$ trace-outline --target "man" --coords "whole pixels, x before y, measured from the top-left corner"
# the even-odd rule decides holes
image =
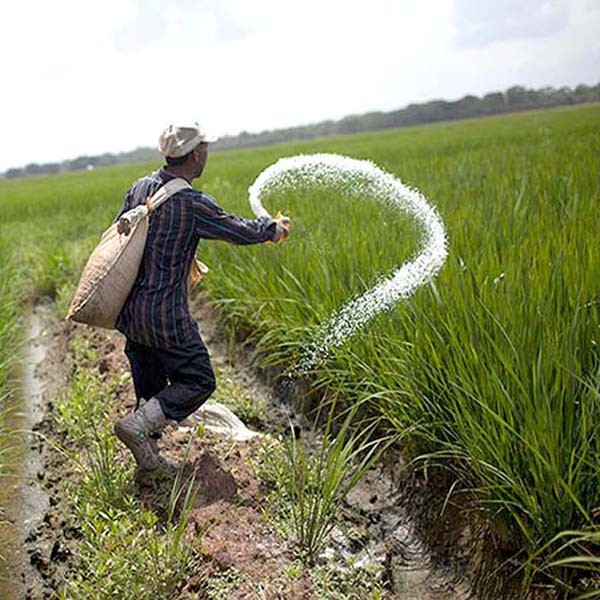
[[[200,336],[197,325],[190,315],[188,304],[188,277],[195,260],[196,250],[200,239],[224,240],[239,245],[282,241],[287,237],[289,220],[284,217],[276,220],[266,217],[250,220],[228,214],[208,195],[190,188],[177,192],[150,215],[148,236],[140,269],[134,286],[118,318],[117,327],[127,338],[125,352],[130,362],[137,402],[136,409],[115,424],[115,433],[133,454],[138,466],[144,470],[154,470],[168,465],[159,454],[156,439],[170,420],[180,421],[195,411],[215,390],[215,379],[207,350]],[[197,125],[190,127],[169,126],[159,137],[159,150],[166,160],[165,166],[135,182],[125,196],[124,205],[118,216],[142,203],[168,181],[179,176],[190,182],[201,175],[206,164],[209,143],[215,141]]]

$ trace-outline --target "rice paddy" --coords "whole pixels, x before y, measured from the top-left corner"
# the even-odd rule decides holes
[[[352,403],[367,403],[395,429],[413,428],[410,459],[448,469],[460,489],[473,489],[501,539],[521,551],[518,558],[527,577],[545,577],[568,591],[598,566],[600,536],[598,521],[600,510],[600,365],[598,346],[600,319],[600,211],[600,105],[572,108],[404,129],[211,155],[204,177],[195,185],[213,195],[227,211],[250,217],[247,190],[259,173],[282,157],[313,153],[336,153],[373,162],[425,196],[438,209],[447,231],[448,257],[436,278],[378,314],[351,337],[332,345],[330,354],[310,369],[315,385]],[[270,212],[280,211],[291,218],[291,236],[283,245],[239,248],[218,242],[202,242],[197,254],[212,269],[202,285],[232,339],[253,347],[261,364],[293,369],[322,333],[322,323],[374,287],[420,250],[422,231],[410,216],[382,203],[368,189],[351,195],[343,185],[273,187],[263,200]],[[19,302],[49,294],[63,313],[87,255],[118,210],[130,182],[159,165],[138,165],[82,173],[0,183],[0,254],[3,260],[0,287],[0,385],[7,392],[7,365],[16,352]]]

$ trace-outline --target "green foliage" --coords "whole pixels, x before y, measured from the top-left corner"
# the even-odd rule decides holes
[[[263,446],[260,459],[257,463],[258,474],[267,482],[274,486],[274,492],[271,497],[284,520],[299,544],[301,556],[312,564],[324,548],[328,536],[335,524],[340,509],[346,497],[372,465],[378,460],[394,438],[373,438],[377,423],[368,424],[357,419],[357,407],[348,412],[341,424],[334,428],[335,414],[332,406],[325,425],[325,431],[313,443],[299,440],[293,435],[285,439],[281,448],[276,440],[270,440]]]
[[[4,263],[0,270],[0,408],[8,388],[8,376],[10,367],[14,362],[18,352],[18,340],[19,288],[13,284],[14,270],[10,264]]]
[[[267,398],[256,393],[250,393],[246,387],[240,385],[239,380],[240,373],[235,373],[233,367],[229,366],[216,368],[217,388],[210,401],[218,402],[228,407],[247,425],[257,427],[265,423],[266,419]]]
[[[434,283],[373,322],[313,374],[317,384],[353,401],[367,401],[400,430],[410,426],[415,431],[410,448],[426,462],[452,469],[459,481],[477,490],[500,535],[523,549],[523,566],[532,575],[540,569],[568,588],[584,570],[576,557],[587,556],[577,547],[556,542],[569,532],[596,533],[599,498],[600,365],[598,351],[600,261],[596,257],[600,233],[600,107],[584,107],[450,123],[211,155],[202,187],[231,212],[248,216],[247,189],[259,172],[280,157],[299,153],[334,152],[371,160],[422,191],[439,209],[448,229],[451,257]],[[267,209],[289,214],[292,220],[291,238],[280,246],[237,248],[222,243],[202,242],[199,252],[211,270],[203,284],[232,338],[252,344],[263,364],[293,366],[320,323],[343,303],[365,291],[417,249],[418,236],[411,223],[370,201],[347,203],[339,190],[308,190],[265,199]],[[1,183],[0,250],[15,268],[3,281],[11,298],[43,290],[58,296],[63,304],[91,248],[114,217],[129,183],[155,166],[148,165]],[[15,346],[0,346],[0,363],[12,354]],[[588,539],[592,555],[598,553],[597,538]],[[13,313],[0,324],[8,323],[14,337]]]
[[[219,572],[207,579],[203,588],[203,592],[208,600],[220,600],[229,597],[234,589],[242,583],[244,579],[240,573],[234,569],[231,568],[226,570]]]
[[[81,501],[77,506],[83,534],[86,542],[82,550],[79,568],[62,593],[60,598],[133,598],[154,599],[171,597],[191,566],[192,559],[189,544],[183,542],[181,524],[170,523],[164,528],[160,527],[155,514],[138,506],[120,510],[110,507],[99,509],[99,506]]]
[[[323,567],[318,567],[314,569],[317,597],[321,600],[382,600],[387,597],[381,571],[373,573],[363,568],[356,569],[352,568],[336,569]]]
[[[103,387],[104,377],[95,369],[88,369],[86,364],[94,355],[87,340],[77,338],[73,343],[73,349],[75,360],[69,386],[65,398],[58,402],[56,421],[61,431],[68,432],[68,439],[77,444],[84,446],[90,443],[98,441],[97,425],[106,414],[108,407],[107,393]]]

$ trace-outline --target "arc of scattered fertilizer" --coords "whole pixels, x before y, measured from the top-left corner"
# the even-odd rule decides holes
[[[391,275],[360,296],[348,302],[321,325],[314,340],[300,358],[296,372],[305,373],[326,358],[332,348],[339,346],[367,323],[377,314],[392,307],[401,300],[410,297],[417,288],[431,281],[437,274],[447,258],[448,246],[444,224],[438,212],[417,189],[409,188],[393,175],[383,170],[371,161],[354,159],[346,156],[334,154],[315,154],[311,155],[298,155],[280,159],[260,173],[249,189],[249,199],[252,210],[259,217],[269,214],[262,205],[261,198],[266,192],[288,186],[343,186],[344,193],[361,198],[372,198],[389,205],[415,218],[424,231],[420,252],[408,261],[399,266]]]

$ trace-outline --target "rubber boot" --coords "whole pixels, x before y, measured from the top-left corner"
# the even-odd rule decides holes
[[[152,398],[143,404],[135,411],[118,421],[115,426],[115,434],[131,451],[139,468],[146,471],[150,471],[162,468],[171,469],[171,464],[159,455],[156,437],[150,435],[160,433],[168,423],[157,398]]]

